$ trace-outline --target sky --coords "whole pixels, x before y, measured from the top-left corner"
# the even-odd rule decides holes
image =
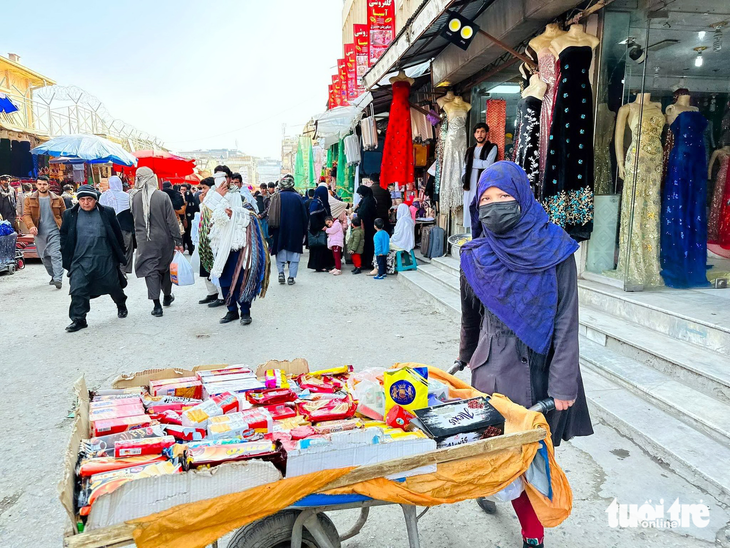
[[[111,115],[161,139],[166,147],[176,152],[202,148],[237,148],[254,156],[279,158],[283,123],[288,135],[296,135],[310,118],[326,109],[328,83],[342,54],[341,37],[342,0],[84,0],[35,0],[31,2],[3,2],[0,54],[17,53],[22,64],[56,81],[58,85],[76,85],[102,101]]]

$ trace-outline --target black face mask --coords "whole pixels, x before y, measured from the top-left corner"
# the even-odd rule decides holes
[[[515,199],[511,201],[499,202],[491,203],[479,206],[479,219],[483,224],[486,229],[497,235],[503,234],[514,228],[519,221],[521,216],[521,208]]]

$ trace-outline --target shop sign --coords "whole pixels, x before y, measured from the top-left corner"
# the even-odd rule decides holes
[[[368,51],[369,61],[369,66],[372,66],[386,50],[395,37],[395,9],[394,0],[368,0],[367,5],[367,10],[369,45]]]
[[[342,106],[342,94],[341,85],[340,81],[339,74],[332,76],[333,98],[333,106],[336,107]]]
[[[332,109],[335,105],[335,100],[333,84],[329,84],[328,87],[328,109]]]
[[[345,106],[349,104],[347,90],[347,71],[346,62],[344,58],[337,60],[338,73],[340,88],[341,102],[341,106]]]
[[[368,27],[367,24],[355,24],[353,27],[353,32],[356,56],[356,72],[358,95],[362,94],[365,90],[363,79],[369,67],[368,61],[369,41]]]
[[[351,101],[355,99],[358,95],[357,83],[356,60],[356,49],[354,43],[344,44],[345,59],[347,79],[347,92],[348,100]]]

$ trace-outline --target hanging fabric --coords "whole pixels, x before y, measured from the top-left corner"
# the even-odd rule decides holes
[[[506,118],[506,101],[499,99],[489,99],[486,103],[486,122],[490,129],[489,134],[489,140],[498,145],[498,160],[504,160],[505,148]]]
[[[360,149],[360,142],[358,137],[354,134],[350,134],[344,138],[344,146],[346,158],[348,164],[359,164],[361,160]]]
[[[399,184],[404,185],[414,182],[414,171],[409,96],[411,84],[406,80],[398,80],[393,82],[392,89],[393,96],[386,135],[380,174],[380,187],[387,189],[389,184]]]
[[[361,123],[362,145],[364,150],[368,151],[377,149],[378,143],[377,129],[375,119],[373,116],[362,119]]]
[[[415,109],[411,108],[410,111],[411,124],[412,138],[415,140],[419,139],[422,141],[433,139],[433,128],[426,115]]]

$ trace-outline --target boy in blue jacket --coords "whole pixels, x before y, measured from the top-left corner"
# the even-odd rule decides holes
[[[377,218],[374,222],[376,233],[374,236],[374,249],[376,257],[378,269],[378,275],[373,279],[380,280],[385,279],[386,275],[387,262],[386,262],[389,249],[390,237],[385,229],[385,224],[382,218]]]

